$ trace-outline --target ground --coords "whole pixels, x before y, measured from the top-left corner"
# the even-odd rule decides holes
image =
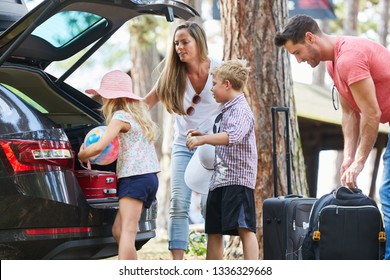
[[[166,238],[154,238],[148,242],[138,251],[137,250],[138,259],[141,260],[171,260],[170,252],[168,249],[168,242]],[[184,259],[187,260],[205,260],[205,256],[197,256],[190,254],[185,254]],[[109,258],[114,260],[117,259],[117,256]]]
[[[168,241],[164,239],[160,239],[154,238],[147,243],[137,252],[139,261],[140,260],[169,260],[171,259],[169,250],[168,249]],[[184,259],[187,260],[204,260],[206,256],[196,256],[188,254],[185,254]]]
[[[157,237],[153,238],[144,245],[141,249],[137,251],[137,255],[139,260],[171,260],[170,252],[168,249],[168,237],[166,231],[162,230],[157,232]],[[195,242],[191,237],[193,232],[202,233],[204,230],[204,224],[191,224],[189,230],[190,228],[190,240],[193,240]],[[205,260],[205,256],[197,256],[191,253],[187,253],[183,256],[185,260]],[[117,256],[116,256],[108,259],[117,259]],[[203,248],[206,245],[202,245]],[[198,243],[199,247],[201,245]],[[188,246],[191,247],[191,245]]]

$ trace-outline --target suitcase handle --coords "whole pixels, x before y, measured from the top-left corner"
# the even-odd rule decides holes
[[[286,130],[286,140],[285,138],[286,153],[285,158],[286,156],[287,188],[287,194],[292,194],[291,181],[291,171],[290,158],[291,160],[290,153],[290,144],[289,137],[290,139],[289,130],[289,107],[271,107],[272,117],[272,124],[273,146],[273,162],[274,184],[274,196],[276,197],[278,196],[277,183],[277,165],[276,142],[276,113],[281,112],[285,112]]]

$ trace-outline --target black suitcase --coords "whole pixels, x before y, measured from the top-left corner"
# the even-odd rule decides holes
[[[309,217],[313,203],[318,199],[314,198],[310,198],[292,194],[291,183],[289,131],[289,109],[285,107],[272,107],[272,114],[273,136],[273,159],[274,181],[274,197],[265,199],[263,205],[263,252],[265,260],[293,260],[302,259],[302,254],[301,247],[309,226]],[[276,146],[275,117],[278,112],[284,112],[286,119],[286,153],[287,175],[287,196],[278,196],[277,185],[277,173]]]
[[[383,259],[386,238],[383,226],[382,216],[375,201],[362,193],[360,189],[352,190],[346,187],[341,186],[330,193],[323,196],[314,204],[310,218],[309,230],[304,241],[303,256],[304,259],[339,260],[374,260]]]

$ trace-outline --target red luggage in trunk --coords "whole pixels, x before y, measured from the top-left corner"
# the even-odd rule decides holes
[[[113,172],[108,171],[90,170],[76,170],[74,172],[78,180],[80,186],[84,194],[87,199],[97,199],[113,197],[117,197],[117,190],[116,185],[117,181],[116,174]]]

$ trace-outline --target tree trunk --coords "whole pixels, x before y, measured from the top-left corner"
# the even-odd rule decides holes
[[[347,35],[357,35],[358,18],[359,8],[359,0],[347,0],[345,4],[346,6],[346,17],[344,23],[344,34]]]
[[[387,47],[387,41],[389,22],[389,15],[390,1],[388,0],[382,0],[380,1],[381,9],[381,20],[379,26],[379,40],[382,45],[386,47]]]
[[[244,1],[228,0],[219,0],[224,41],[224,60],[238,58],[246,59],[251,68],[251,73],[245,93],[247,99],[255,116],[255,130],[257,138],[258,159],[258,173],[255,193],[256,199],[257,227],[257,236],[259,243],[260,254],[259,259],[263,257],[262,207],[264,199],[273,196],[272,141],[271,106],[286,106],[290,108],[290,132],[291,138],[290,143],[291,149],[292,187],[294,193],[307,194],[308,190],[306,181],[304,161],[300,143],[296,111],[293,94],[293,86],[288,53],[282,48],[277,48],[274,43],[274,37],[277,31],[285,25],[288,17],[287,1],[248,0]],[[287,174],[284,154],[285,138],[283,118],[278,118],[277,133],[278,168],[278,184],[279,194],[286,194]],[[227,259],[233,250],[226,250],[225,256]]]

